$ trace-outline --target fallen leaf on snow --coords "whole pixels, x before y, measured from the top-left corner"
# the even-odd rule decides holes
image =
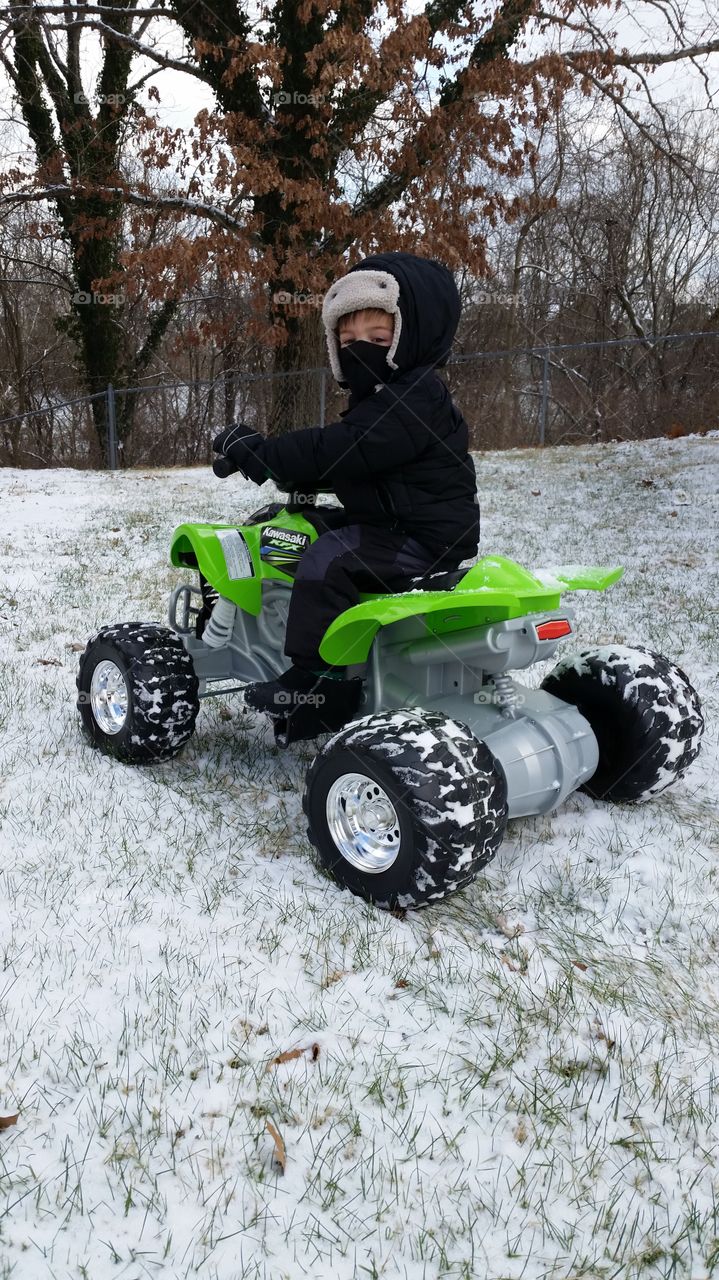
[[[348,976],[352,971],[350,970],[340,971],[338,970],[328,975],[321,984],[323,988],[326,988],[341,980],[344,976]]]
[[[5,1116],[0,1116],[0,1130],[6,1129],[16,1124],[19,1117],[19,1113]]]
[[[284,1051],[268,1062],[266,1069],[267,1070],[274,1066],[282,1064],[299,1058],[308,1053],[311,1055],[311,1060],[316,1061],[319,1056],[320,1048],[316,1042],[310,1046]]]
[[[599,1021],[595,1018],[592,1023],[592,1029],[595,1039],[603,1042],[607,1045],[607,1050],[611,1050],[615,1045],[615,1039],[609,1037]]]
[[[50,666],[60,666],[62,665],[59,659],[55,658],[43,659],[45,658],[39,658],[35,660],[36,664]]]
[[[266,1123],[266,1127],[272,1138],[274,1143],[274,1160],[282,1173],[284,1174],[286,1166],[286,1148],[282,1136],[271,1121],[267,1118]]]
[[[512,925],[509,924],[504,916],[500,914],[496,918],[496,924],[505,937],[511,940],[522,934],[525,928],[523,924],[519,922]]]
[[[518,1144],[523,1144],[526,1140],[528,1135],[526,1126],[521,1118],[514,1130],[514,1137]]]

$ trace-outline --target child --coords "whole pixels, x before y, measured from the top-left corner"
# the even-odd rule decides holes
[[[213,448],[259,485],[271,476],[285,488],[331,490],[344,506],[339,525],[321,534],[301,556],[292,588],[284,651],[293,664],[277,679],[248,686],[244,699],[253,708],[278,713],[307,700],[309,691],[323,705],[328,727],[340,727],[357,709],[362,681],[345,679],[345,668],[333,668],[319,657],[319,644],[332,619],[358,601],[360,591],[391,590],[392,578],[454,568],[478,552],[479,509],[474,465],[468,453],[468,427],[434,368],[446,364],[460,315],[459,295],[450,271],[439,262],[400,251],[367,257],[333,285],[324,298],[322,314],[332,372],[339,385],[350,389],[349,406],[332,425],[295,431],[272,440],[239,423],[225,430],[213,441]],[[215,463],[217,475],[228,474],[226,461]]]

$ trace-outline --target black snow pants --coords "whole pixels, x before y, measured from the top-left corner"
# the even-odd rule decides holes
[[[392,591],[392,579],[431,571],[437,557],[416,540],[402,531],[356,523],[341,525],[321,534],[303,553],[298,565],[291,593],[284,651],[296,666],[322,670],[330,666],[319,655],[319,645],[328,626],[342,612],[358,602],[360,592]]]

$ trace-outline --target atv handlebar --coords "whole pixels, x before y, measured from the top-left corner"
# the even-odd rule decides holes
[[[288,495],[287,501],[284,505],[289,512],[295,512],[307,507],[315,507],[318,493],[333,493],[333,489],[326,489],[314,488],[309,491],[305,491],[294,482],[281,483],[277,481],[276,486],[279,491]],[[213,473],[219,478],[228,478],[231,474],[240,473],[242,469],[225,456],[220,456],[213,461]]]

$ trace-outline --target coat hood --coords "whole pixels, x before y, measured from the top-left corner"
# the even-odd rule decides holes
[[[422,366],[444,366],[447,362],[461,313],[460,297],[452,274],[440,261],[398,251],[370,256],[354,267],[328,291],[323,304],[323,312],[330,362],[335,379],[344,386],[339,362],[336,326],[342,315],[364,307],[379,307],[394,316],[394,336],[386,358],[391,369],[403,372]],[[370,273],[365,280],[362,273]]]

